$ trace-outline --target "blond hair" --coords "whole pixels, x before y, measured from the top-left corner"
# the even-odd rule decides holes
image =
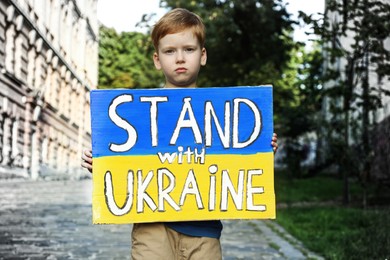
[[[169,34],[177,33],[187,29],[192,29],[195,36],[198,40],[202,48],[204,47],[205,39],[205,27],[201,18],[196,14],[185,9],[181,8],[175,8],[164,15],[155,25],[152,31],[151,36],[154,47],[157,52],[160,39]]]

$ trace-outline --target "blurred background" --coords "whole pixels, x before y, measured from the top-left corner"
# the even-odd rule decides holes
[[[163,86],[164,76],[155,70],[151,58],[154,50],[148,35],[155,21],[173,7],[182,7],[201,15],[207,28],[206,47],[208,54],[207,66],[201,69],[198,87],[214,87],[273,84],[274,94],[274,122],[280,148],[276,156],[275,188],[278,208],[277,222],[302,241],[311,250],[329,259],[385,259],[390,257],[390,39],[390,0],[359,0],[353,1],[329,0],[303,1],[271,0],[219,1],[215,0],[195,1],[125,1],[81,0],[1,0],[0,8],[0,179],[58,180],[91,178],[80,166],[81,150],[90,146],[89,90],[100,88],[154,88]]]

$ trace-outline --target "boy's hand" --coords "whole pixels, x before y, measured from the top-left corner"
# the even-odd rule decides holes
[[[274,154],[276,153],[278,148],[277,139],[277,135],[275,132],[272,137],[271,145],[273,148]]]
[[[87,169],[91,174],[92,172],[92,153],[91,149],[84,149],[82,155],[82,161],[81,165],[82,167]]]

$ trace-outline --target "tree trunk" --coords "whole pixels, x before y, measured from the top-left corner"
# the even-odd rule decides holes
[[[349,174],[348,170],[350,165],[350,148],[349,144],[350,126],[350,113],[351,105],[350,107],[354,85],[353,81],[354,75],[354,66],[355,60],[352,56],[347,59],[346,74],[346,85],[344,88],[343,102],[344,104],[344,140],[345,150],[342,154],[342,160],[341,164],[343,180],[343,204],[348,205],[350,201],[349,192]]]
[[[370,167],[371,169],[370,156],[371,152],[369,138],[369,128],[370,124],[369,119],[370,106],[369,87],[369,61],[367,52],[364,56],[364,70],[362,86],[362,91],[363,89],[362,96],[363,101],[362,114],[362,136],[363,152],[365,153],[363,167],[362,175],[363,197],[363,207],[366,208],[367,206],[367,184],[369,177]]]

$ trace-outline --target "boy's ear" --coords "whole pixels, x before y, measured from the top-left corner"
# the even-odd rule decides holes
[[[205,48],[203,46],[202,50],[201,59],[201,65],[204,66],[206,65],[207,59],[207,52]]]
[[[155,52],[154,52],[153,56],[153,60],[155,67],[157,70],[161,70],[161,65],[160,63],[158,54]]]

